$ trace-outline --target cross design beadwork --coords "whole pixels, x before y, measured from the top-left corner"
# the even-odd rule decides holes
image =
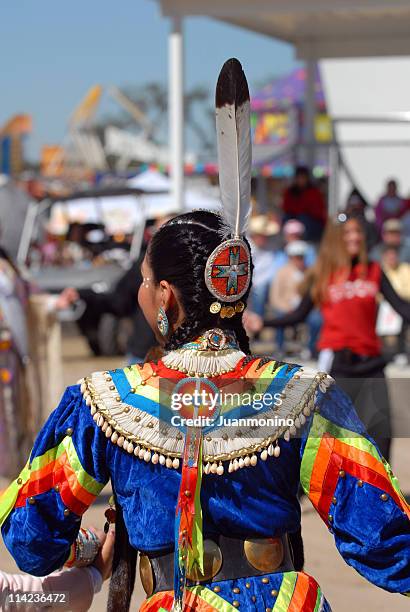
[[[212,278],[227,278],[226,289],[226,293],[229,295],[236,295],[238,292],[238,276],[246,276],[248,272],[248,265],[247,261],[240,261],[240,248],[237,246],[233,246],[229,248],[229,265],[212,265]]]
[[[231,239],[225,241],[214,250],[209,257],[206,265],[205,274],[205,281],[208,288],[212,295],[222,302],[233,302],[238,300],[245,294],[249,287],[251,274],[250,265],[250,253],[247,245],[243,239]]]

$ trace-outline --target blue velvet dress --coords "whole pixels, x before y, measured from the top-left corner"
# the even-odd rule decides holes
[[[259,380],[265,393],[273,383],[283,399],[282,414],[292,415],[295,426],[259,434],[257,451],[254,445],[247,450],[248,438],[243,436],[240,443],[221,436],[217,426],[204,437],[204,471],[201,492],[204,537],[269,538],[295,532],[300,526],[301,514],[297,495],[299,482],[328,527],[343,558],[365,578],[385,590],[405,594],[410,593],[410,510],[389,467],[365,432],[349,399],[327,378],[297,366],[255,360],[239,363],[235,372],[220,376],[224,380],[236,378]],[[82,515],[110,479],[122,510],[131,545],[140,551],[152,552],[173,549],[175,513],[181,477],[181,459],[184,440],[179,429],[171,423],[172,415],[158,400],[161,383],[171,373],[162,361],[92,375],[81,385],[69,387],[39,434],[27,465],[0,500],[0,519],[4,541],[21,570],[39,576],[45,575],[64,565],[79,529]],[[188,590],[186,610],[297,610],[329,610],[329,606],[315,580],[303,572],[273,573],[261,576],[191,585]],[[170,610],[172,593],[162,592],[147,599],[141,610]],[[187,376],[178,372],[179,381]],[[222,466],[217,475],[215,465]]]

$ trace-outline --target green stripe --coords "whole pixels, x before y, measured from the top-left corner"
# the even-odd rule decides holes
[[[86,472],[82,466],[77,454],[71,437],[65,437],[60,446],[64,447],[68,456],[69,462],[75,473],[78,481],[84,489],[86,489],[91,494],[97,496],[105,486],[105,483],[100,483]]]
[[[102,489],[104,485],[100,483],[93,478],[84,470],[76,452],[72,438],[70,436],[66,436],[59,445],[49,450],[45,453],[43,455],[35,457],[31,462],[31,472],[33,472],[44,469],[48,464],[58,459],[66,451],[71,467],[72,467],[81,486],[87,490],[91,494],[98,495]]]
[[[305,493],[308,494],[310,487],[310,482],[313,469],[319,447],[324,434],[327,433],[347,445],[351,446],[360,451],[365,452],[381,463],[383,464],[388,478],[396,492],[404,503],[407,504],[400,488],[399,482],[393,473],[389,464],[381,455],[376,446],[366,438],[354,432],[339,426],[323,417],[319,414],[315,414],[306,444],[301,464],[300,480]]]
[[[352,431],[339,426],[323,417],[319,414],[315,414],[303,455],[301,467],[301,483],[306,494],[309,490],[310,480],[314,464],[320,443],[322,438],[326,432],[343,443],[353,447],[360,451],[365,452],[381,463],[382,463],[386,471],[386,475],[389,479],[393,487],[402,500],[405,501],[397,479],[394,475],[389,464],[381,455],[375,445],[366,438]]]
[[[65,449],[61,442],[58,446],[52,448],[47,451],[42,455],[34,457],[31,461],[31,471],[34,472],[42,469],[47,465],[53,461],[54,461],[64,453]]]
[[[202,599],[207,603],[212,606],[217,610],[221,612],[235,612],[237,609],[228,602],[211,590],[206,587],[199,585],[193,587],[189,587],[189,591]]]
[[[0,527],[1,527],[14,507],[17,498],[20,490],[23,485],[30,479],[30,473],[29,464],[28,462],[18,477],[22,479],[22,484],[17,484],[17,479],[13,481],[1,496],[0,499]]]
[[[204,574],[204,557],[203,534],[203,517],[200,497],[202,478],[202,440],[201,440],[198,459],[198,473],[195,493],[194,504],[195,513],[193,521],[192,544],[192,548],[188,552],[188,567],[191,572],[194,564],[197,564],[200,572]]]
[[[17,479],[12,482],[0,498],[0,527],[1,527],[13,509],[19,493],[22,488],[30,479],[32,473],[43,469],[50,463],[54,461],[66,451],[70,465],[74,471],[77,479],[81,486],[89,493],[95,496],[99,495],[105,484],[99,482],[88,474],[83,468],[76,451],[71,436],[66,436],[59,445],[32,459],[32,461],[27,463]],[[16,481],[21,478],[21,485]]]
[[[381,456],[376,447],[368,440],[361,435],[357,433],[339,426],[323,417],[319,414],[315,414],[314,421],[317,421],[318,425],[317,429],[319,437],[320,437],[326,432],[342,442],[352,446],[357,449],[368,453],[381,462]]]
[[[319,611],[322,598],[322,592],[319,586],[317,588],[317,596],[314,612],[318,612]]]
[[[283,579],[280,588],[273,610],[275,612],[285,612],[289,607],[295,588],[298,576],[297,572],[287,572],[283,575]]]
[[[121,371],[125,374],[125,375],[131,387],[134,387],[140,384],[142,377],[139,371],[134,367],[130,367],[132,368],[126,368]]]
[[[300,481],[306,495],[308,495],[310,490],[310,482],[316,458],[321,441],[321,436],[318,430],[318,425],[315,420],[317,415],[315,415],[305,447],[301,463],[300,474]]]

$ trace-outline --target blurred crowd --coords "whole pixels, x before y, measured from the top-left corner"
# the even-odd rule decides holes
[[[297,167],[291,185],[282,193],[281,214],[255,214],[251,219],[249,232],[254,262],[253,286],[245,319],[248,333],[257,339],[272,319],[293,311],[297,308],[301,301],[307,278],[315,265],[327,219],[326,205],[323,193],[314,183],[307,168]],[[401,195],[396,181],[392,179],[387,182],[385,192],[376,203],[369,204],[357,189],[353,190],[347,200],[344,210],[339,212],[336,221],[341,222],[349,218],[356,218],[362,227],[369,261],[378,262],[398,295],[406,300],[410,300],[410,201]],[[307,316],[302,326],[276,327],[273,350],[278,358],[296,353],[303,359],[318,358],[317,342],[321,328],[322,318],[319,309],[314,308]],[[386,305],[381,296],[377,331],[386,341],[386,349],[400,365],[408,364],[407,323]]]

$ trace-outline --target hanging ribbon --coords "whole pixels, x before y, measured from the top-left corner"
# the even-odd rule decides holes
[[[187,428],[185,440],[180,489],[176,509],[175,532],[174,581],[174,599],[172,612],[183,612],[183,607],[187,572],[190,573],[196,566],[203,574],[203,548],[202,513],[200,497],[202,474],[202,428]]]

